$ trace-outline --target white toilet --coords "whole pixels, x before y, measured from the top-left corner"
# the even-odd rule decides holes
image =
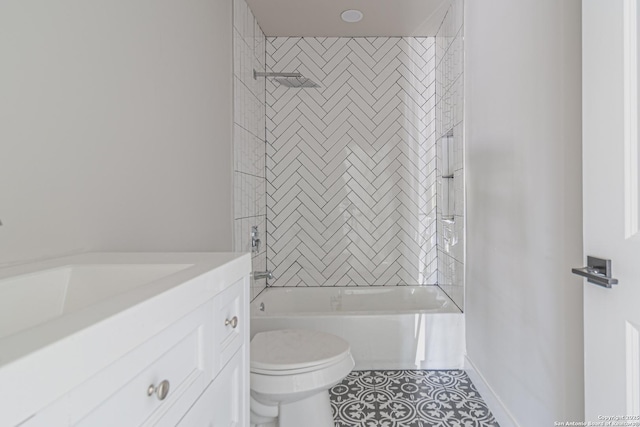
[[[329,398],[329,388],[340,382],[353,368],[355,363],[351,355],[349,343],[334,335],[312,330],[275,330],[256,334],[251,341],[250,385],[251,393],[251,425],[262,427],[270,426],[287,427],[334,427]]]

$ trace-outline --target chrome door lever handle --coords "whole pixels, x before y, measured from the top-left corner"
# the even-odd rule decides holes
[[[585,277],[589,283],[593,283],[604,287],[611,288],[613,285],[618,283],[617,279],[605,276],[601,274],[592,272],[592,270],[588,267],[581,268],[572,268],[572,273]]]
[[[580,268],[572,268],[572,273],[585,277],[589,283],[596,284],[610,289],[613,285],[618,283],[617,279],[611,277],[611,260],[587,256],[587,266]]]

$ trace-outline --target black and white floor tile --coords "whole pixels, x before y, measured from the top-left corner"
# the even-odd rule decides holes
[[[466,373],[461,370],[428,371],[424,370],[404,370],[400,371],[353,371],[345,379],[330,390],[330,399],[336,427],[498,427],[498,424]]]

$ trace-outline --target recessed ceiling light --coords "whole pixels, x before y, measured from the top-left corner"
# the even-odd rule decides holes
[[[353,23],[358,22],[363,18],[363,14],[361,11],[357,10],[347,10],[343,12],[342,12],[341,16],[342,20],[349,23]]]

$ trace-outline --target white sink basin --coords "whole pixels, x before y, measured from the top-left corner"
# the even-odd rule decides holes
[[[83,265],[68,265],[0,280],[0,338],[5,337],[61,316],[79,311],[104,300],[168,276],[192,266],[194,264],[103,264]]]

